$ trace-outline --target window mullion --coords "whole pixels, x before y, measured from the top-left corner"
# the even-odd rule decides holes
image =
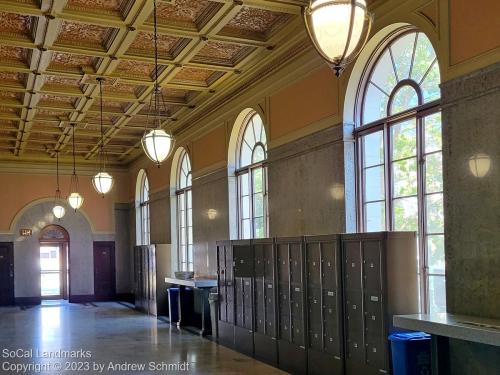
[[[253,173],[253,169],[249,167],[248,171],[249,177],[248,179],[249,183],[249,200],[250,224],[250,228],[251,238],[255,238],[254,217],[254,204]]]
[[[394,224],[392,208],[393,193],[392,180],[392,162],[391,158],[392,152],[392,141],[390,135],[390,128],[387,122],[384,125],[384,152],[385,166],[384,170],[385,178],[385,203],[386,211],[385,215],[386,223],[386,230],[391,231],[393,230]]]

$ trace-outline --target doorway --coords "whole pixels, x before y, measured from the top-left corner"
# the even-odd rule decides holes
[[[0,243],[0,306],[14,305],[14,262],[13,243]]]
[[[56,225],[50,225],[41,230],[40,243],[40,274],[41,298],[44,300],[51,300],[68,299],[69,293],[69,236],[67,232],[63,227]]]
[[[94,297],[96,301],[110,301],[115,300],[116,296],[115,260],[115,243],[107,241],[96,241],[93,246],[94,254]]]

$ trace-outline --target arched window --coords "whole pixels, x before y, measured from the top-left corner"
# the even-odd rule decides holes
[[[192,215],[192,181],[191,166],[188,153],[183,150],[179,160],[177,174],[176,190],[177,202],[177,233],[178,255],[180,270],[185,271],[193,271],[193,238]]]
[[[359,165],[358,173],[360,210],[358,226],[365,231],[393,230],[398,231],[416,231],[418,235],[422,307],[433,312],[445,311],[445,291],[444,232],[440,95],[440,73],[436,54],[429,40],[424,33],[407,29],[385,45],[373,59],[374,63],[368,69],[360,90],[358,123],[355,131]]]
[[[149,190],[149,184],[147,176],[145,170],[140,170],[138,176],[136,192],[136,219],[138,223],[137,227],[137,245],[150,245],[150,213]]]
[[[267,167],[264,165],[267,157],[267,139],[265,129],[261,117],[253,111],[245,119],[240,135],[237,153],[237,167],[235,173],[237,177],[238,205],[238,226],[239,238],[243,239],[254,238],[262,238],[268,236],[267,183]]]

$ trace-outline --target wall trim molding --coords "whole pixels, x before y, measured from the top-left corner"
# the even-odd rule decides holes
[[[84,303],[93,302],[96,300],[94,295],[70,295],[68,299],[68,302],[71,303]]]
[[[20,306],[31,306],[40,305],[41,303],[41,297],[39,296],[35,296],[37,297],[15,297],[15,305]]]

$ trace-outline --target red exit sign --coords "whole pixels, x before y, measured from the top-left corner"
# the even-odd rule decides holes
[[[24,229],[20,229],[20,235],[26,237],[32,236],[32,229],[30,229],[22,228]]]

